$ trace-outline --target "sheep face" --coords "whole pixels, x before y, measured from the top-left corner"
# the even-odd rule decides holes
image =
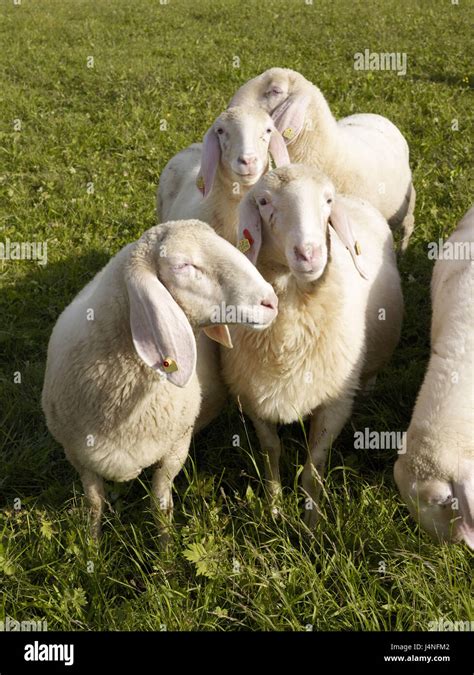
[[[394,469],[394,477],[402,497],[408,508],[413,518],[419,522],[420,527],[427,531],[435,540],[453,542],[463,540],[474,550],[474,463],[469,467],[465,467],[463,474],[467,478],[451,481],[432,478],[423,480],[418,479],[413,471],[408,468],[401,457],[396,463]]]
[[[322,276],[328,260],[327,231],[332,202],[334,198],[334,188],[331,182],[325,177],[320,178],[306,168],[294,165],[274,171],[262,178],[245,199],[241,207],[241,232],[250,234],[252,240],[256,238],[251,235],[251,231],[261,232],[260,236],[264,246],[266,257],[288,267],[292,274],[301,282],[314,282]]]
[[[201,160],[201,177],[204,184],[199,186],[205,196],[211,191],[218,165],[222,173],[233,183],[237,183],[243,186],[252,186],[269,166],[269,154],[270,152],[277,167],[291,163],[289,157],[284,138],[276,128],[270,116],[257,107],[233,107],[220,115],[204,137]]]
[[[130,308],[130,327],[133,344],[137,354],[145,364],[158,371],[164,370],[168,375],[168,381],[180,387],[186,386],[195,372],[196,362],[196,343],[193,330],[202,327],[208,336],[227,347],[233,347],[227,324],[243,324],[255,329],[265,329],[276,316],[278,300],[272,288],[238,250],[215,233],[210,226],[196,220],[169,222],[149,229],[132,248],[125,272],[125,278]]]
[[[169,227],[160,243],[160,250],[166,249],[166,256],[156,256],[158,276],[176,301],[184,311],[191,325],[195,327],[206,327],[224,324],[241,323],[256,329],[266,328],[276,316],[278,301],[271,285],[267,283],[250,262],[232,245],[220,237],[208,226],[198,221],[192,221],[192,225],[185,224]]]
[[[216,139],[221,162],[231,180],[236,181],[244,185],[253,185],[260,177],[267,168],[269,147],[272,134],[276,132],[273,122],[265,112],[257,109],[234,108],[221,114],[211,128],[210,132]]]

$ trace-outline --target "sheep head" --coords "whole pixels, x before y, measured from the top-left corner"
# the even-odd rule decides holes
[[[394,469],[394,477],[401,495],[411,514],[423,529],[427,531],[435,540],[449,542],[464,541],[474,550],[474,459],[463,459],[458,464],[455,476],[444,476],[437,478],[430,476],[419,477],[417,470],[410,465],[407,455],[401,455],[395,464]]]
[[[236,93],[229,104],[229,108],[238,105],[247,105],[256,106],[267,112],[273,119],[277,128],[283,136],[288,144],[295,140],[303,129],[307,110],[316,89],[313,84],[296,71],[280,68],[271,68],[243,85]]]
[[[201,164],[201,175],[204,183],[203,191],[206,196],[211,190],[218,165],[230,181],[246,186],[253,185],[268,168],[270,151],[277,166],[289,163],[289,158],[283,138],[277,130],[271,117],[259,108],[238,106],[223,112],[216,120],[204,137]]]
[[[266,256],[287,267],[300,282],[307,283],[317,281],[323,274],[329,258],[328,239],[328,227],[330,223],[341,240],[356,256],[357,244],[354,238],[351,221],[340,206],[335,206],[335,189],[331,181],[317,169],[297,164],[293,164],[275,170],[263,176],[242,201],[239,216],[239,238],[249,242],[248,258],[255,264],[263,243],[266,249]],[[357,265],[361,275],[365,276]]]
[[[130,324],[133,343],[137,353],[146,364],[156,370],[167,373],[170,381],[178,386],[185,386],[194,373],[196,362],[196,346],[193,329],[203,328],[209,337],[228,347],[232,346],[227,324],[240,323],[257,330],[266,328],[276,316],[278,301],[272,288],[244,256],[234,247],[216,234],[210,226],[197,220],[167,222],[148,230],[133,247],[124,273],[130,305]]]

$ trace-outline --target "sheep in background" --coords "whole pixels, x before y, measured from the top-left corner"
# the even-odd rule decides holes
[[[338,191],[365,199],[378,209],[388,221],[391,227],[402,225],[403,229],[402,251],[406,248],[414,226],[415,193],[409,163],[409,150],[406,140],[395,125],[386,118],[375,114],[355,114],[337,121],[334,117],[322,92],[299,73],[290,69],[271,68],[243,85],[235,94],[229,105],[257,105],[270,114],[279,130],[287,140],[289,154],[292,161],[317,167],[332,179]]]
[[[279,459],[281,448],[276,425],[291,423],[310,415],[309,454],[302,476],[303,489],[309,499],[305,522],[312,527],[317,523],[317,506],[328,450],[349,418],[356,392],[370,381],[389,359],[399,339],[403,308],[403,300],[393,247],[393,238],[387,223],[376,209],[360,199],[337,195],[330,180],[316,169],[300,165],[291,165],[274,170],[262,177],[242,202],[240,213],[240,232],[250,245],[248,255],[275,290],[279,300],[279,316],[266,331],[258,334],[248,334],[236,327],[231,329],[234,350],[222,354],[223,374],[231,392],[239,397],[243,409],[253,421],[265,458],[266,481],[271,502],[275,502],[280,492]]]
[[[220,115],[205,135],[203,144],[194,144],[179,153],[170,160],[161,174],[157,198],[157,214],[164,220],[192,217],[197,218],[211,225],[216,232],[232,243],[236,243],[238,224],[238,209],[241,198],[269,167],[269,151],[277,165],[290,162],[283,138],[275,128],[271,117],[259,108],[235,107]],[[198,342],[197,372],[203,395],[201,410],[194,431],[199,432],[220,413],[227,399],[228,391],[222,378],[218,346],[201,333]],[[199,178],[203,179],[204,188],[198,189]]]
[[[456,259],[438,259],[434,267],[431,289],[432,300],[431,355],[426,375],[418,396],[406,440],[406,453],[399,456],[394,467],[394,476],[400,492],[412,515],[429,534],[441,541],[464,541],[474,550],[474,324],[472,310],[473,292],[474,206],[467,213],[447,241],[448,246],[457,246],[464,254]]]
[[[104,500],[103,479],[127,481],[137,477],[144,468],[157,463],[151,488],[161,510],[170,517],[172,510],[172,482],[185,462],[193,429],[200,407],[200,387],[196,373],[196,334],[201,326],[208,336],[227,346],[231,345],[226,322],[239,321],[255,329],[267,326],[275,317],[277,300],[271,287],[240,252],[220,237],[206,224],[194,220],[167,223],[151,228],[138,241],[124,247],[76,297],[60,316],[53,330],[49,344],[42,402],[49,430],[64,449],[69,460],[78,471],[91,507],[93,535],[99,536]],[[223,312],[215,314],[222,304],[236,308],[236,317],[231,319]]]
[[[236,243],[239,203],[248,190],[269,168],[269,152],[277,166],[290,163],[284,140],[276,129],[270,116],[259,108],[239,107],[226,111],[219,116],[204,137],[203,144],[193,144],[173,157],[164,168],[160,178],[157,200],[157,216],[163,220],[187,218],[197,218],[211,225],[217,233],[232,243]],[[198,187],[202,179],[201,189]]]

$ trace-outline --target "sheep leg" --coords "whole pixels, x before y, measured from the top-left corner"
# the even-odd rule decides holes
[[[309,456],[302,474],[302,487],[306,497],[305,504],[306,509],[304,518],[306,525],[310,528],[314,528],[318,522],[319,516],[318,504],[322,488],[328,452],[333,441],[337,438],[350,415],[352,407],[352,400],[348,401],[339,401],[328,406],[319,408],[314,412],[310,422],[309,441]]]
[[[275,424],[268,423],[258,418],[254,417],[252,419],[262,451],[264,460],[266,491],[273,515],[278,515],[278,509],[277,504],[281,496],[281,483],[279,467],[279,463],[281,452],[281,442]]]
[[[101,522],[105,501],[104,483],[102,477],[90,470],[80,466],[78,469],[86,496],[90,507],[90,526],[92,538],[98,541],[101,535]]]
[[[411,189],[407,213],[402,223],[403,238],[401,244],[401,253],[405,252],[408,246],[409,240],[413,232],[415,226],[414,209],[415,209],[416,193],[414,188],[412,184]]]
[[[173,511],[173,501],[172,492],[173,482],[176,476],[182,468],[188,455],[191,436],[191,434],[160,460],[154,472],[152,480],[152,492],[155,502],[160,542],[165,548],[169,542]]]

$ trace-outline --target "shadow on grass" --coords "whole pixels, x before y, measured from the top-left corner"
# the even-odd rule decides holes
[[[28,270],[3,292],[0,302],[0,314],[2,318],[0,329],[0,345],[6,357],[2,365],[0,403],[0,501],[10,502],[15,496],[25,500],[42,495],[48,501],[62,500],[68,495],[69,479],[72,473],[60,447],[56,444],[47,431],[41,405],[41,396],[48,341],[53,327],[59,315],[83,286],[100,270],[110,257],[106,252],[94,250],[77,256],[73,253],[63,260],[42,266],[27,260],[16,264],[29,265]]]
[[[446,84],[451,86],[466,87],[466,82],[462,76],[448,73],[435,72],[433,73],[425,73],[421,74],[413,73],[412,78],[419,81],[426,82],[430,82],[440,84]],[[469,75],[469,88],[474,88],[474,76]]]

